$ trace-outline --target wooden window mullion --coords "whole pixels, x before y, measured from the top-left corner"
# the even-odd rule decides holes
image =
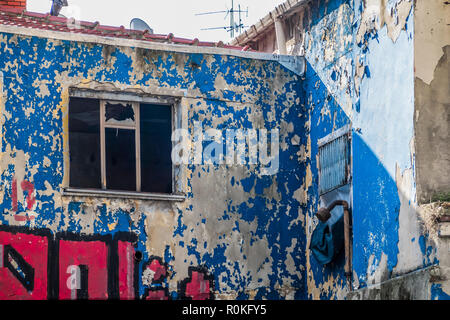
[[[107,188],[106,175],[106,156],[105,135],[105,101],[101,99],[100,106],[100,134],[101,156],[101,183],[102,189],[106,190]]]
[[[135,115],[135,138],[136,144],[135,142],[136,148],[136,190],[137,192],[141,192],[141,167],[140,146],[140,104],[138,103],[133,103]]]

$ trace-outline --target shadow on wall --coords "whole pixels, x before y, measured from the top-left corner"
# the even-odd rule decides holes
[[[362,288],[372,284],[372,280],[376,278],[377,282],[387,280],[395,276],[394,269],[398,264],[399,248],[400,210],[402,203],[408,206],[405,210],[413,210],[416,217],[420,219],[418,212],[413,208],[415,200],[401,191],[397,185],[396,178],[391,176],[381,161],[364,140],[364,127],[358,133],[352,128],[352,177],[351,188],[352,192],[351,209],[353,220],[353,285],[355,289]],[[321,198],[319,194],[318,147],[317,141],[338,129],[343,127],[351,122],[311,65],[307,62],[307,72],[304,83],[304,88],[308,103],[307,107],[310,114],[310,123],[309,134],[311,141],[311,152],[307,165],[311,167],[312,179],[308,192],[308,217],[306,225],[307,247],[309,249],[310,237],[318,221],[314,215],[321,206]],[[347,291],[345,283],[344,268],[345,258],[343,249],[333,262],[324,266],[320,265],[311,254],[307,252],[307,277],[308,297],[316,299],[341,299],[345,298]],[[412,271],[437,263],[436,258],[432,258],[433,249],[428,243],[426,235],[417,239],[415,234],[403,234],[404,237],[411,236],[406,241],[419,242],[422,259],[422,265],[411,265]],[[364,106],[360,106],[356,108],[354,103],[352,112],[364,112]]]

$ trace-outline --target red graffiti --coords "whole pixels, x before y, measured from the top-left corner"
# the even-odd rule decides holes
[[[22,190],[27,192],[27,196],[26,201],[27,205],[27,209],[30,210],[32,209],[36,201],[36,199],[34,195],[34,186],[31,182],[27,181],[22,181],[21,185],[22,189]]]
[[[205,280],[205,274],[202,272],[192,271],[191,276],[191,281],[186,284],[184,295],[187,297],[192,298],[192,300],[205,300],[210,299],[211,295],[210,290],[210,284],[211,280]]]
[[[146,300],[169,300],[166,290],[162,289],[157,289],[159,290],[150,290],[147,295]]]
[[[12,184],[12,210],[16,212],[17,212],[18,208],[17,190],[17,183],[16,179],[13,179]]]
[[[167,281],[168,273],[168,266],[160,257],[153,257],[139,269],[139,263],[143,253],[135,252],[134,245],[137,239],[134,234],[126,233],[118,233],[114,237],[110,235],[100,236],[91,236],[62,233],[54,235],[48,230],[30,230],[26,228],[5,226],[0,225],[0,300],[9,300],[34,299],[41,300],[46,298],[70,300],[75,299],[134,299],[139,298],[137,285],[140,279],[136,277],[147,269],[152,278],[145,291],[143,298],[147,300],[170,300]],[[208,275],[205,267],[189,267],[189,278],[180,282],[178,291],[180,299],[206,300],[213,299],[214,277]]]
[[[119,293],[120,299],[125,300],[131,300],[135,298],[134,289],[134,257],[135,251],[131,243],[127,242],[119,241],[118,244],[119,266]]]
[[[0,300],[7,299],[19,300],[26,299],[37,299],[41,300],[46,298],[67,300],[76,299],[134,299],[136,295],[135,278],[137,267],[135,260],[135,251],[132,244],[136,239],[133,234],[122,233],[113,238],[109,236],[87,236],[62,233],[54,236],[47,230],[40,230],[32,231],[25,228],[0,226],[0,280]]]
[[[0,232],[0,266],[0,300],[16,300],[20,299],[35,300],[41,300],[47,298],[47,285],[48,240],[46,237],[17,233],[19,234],[12,234],[8,232]],[[5,252],[9,249],[9,253]]]
[[[27,181],[23,180],[20,185],[22,190],[27,193],[26,202],[26,207],[29,211],[30,210],[32,209],[36,201],[36,199],[34,195],[34,190],[35,190],[34,186],[31,182]],[[12,210],[16,212],[18,211],[18,195],[17,180],[13,178],[12,185],[12,196],[11,194],[12,202]],[[19,216],[15,216],[15,220],[18,221],[25,221],[34,219],[34,217],[21,216],[17,215]]]
[[[165,283],[164,283],[167,276],[167,265],[162,262],[163,260],[159,257],[151,257],[149,261],[143,266],[143,270],[147,270],[152,276],[151,280],[151,284],[146,284],[149,286],[146,290],[144,295],[144,299],[149,300],[169,300],[168,290]]]
[[[86,291],[89,299],[107,299],[108,280],[107,265],[108,250],[105,243],[100,241],[85,242],[69,241],[61,240],[59,243],[60,252],[59,263],[59,298],[65,300],[76,299],[77,297],[75,290],[80,288],[75,288],[70,286],[71,274],[69,271],[71,266],[78,266],[82,265],[87,267],[87,281],[88,287]]]
[[[153,280],[156,282],[160,280],[162,280],[162,278],[166,276],[166,273],[167,271],[165,266],[161,264],[159,260],[158,259],[154,259],[147,267],[149,269],[153,271],[154,273]]]

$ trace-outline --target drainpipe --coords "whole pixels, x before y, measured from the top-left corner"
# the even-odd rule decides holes
[[[325,222],[331,217],[331,212],[337,205],[343,206],[344,212],[344,239],[345,261],[345,265],[344,269],[348,287],[350,292],[352,289],[352,234],[352,225],[348,202],[341,200],[337,200],[332,203],[328,208],[320,208],[316,215],[320,221]]]
[[[281,55],[287,55],[286,43],[286,39],[282,21],[280,18],[276,18],[274,23],[275,25],[276,36],[279,53]]]

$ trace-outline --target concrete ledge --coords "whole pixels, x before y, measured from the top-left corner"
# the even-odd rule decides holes
[[[403,275],[378,284],[373,285],[351,292],[347,296],[347,300],[427,300],[431,299],[430,294],[430,287],[432,282],[435,281],[436,274],[439,274],[439,267],[435,266],[431,266],[426,268]]]
[[[186,195],[166,194],[147,193],[137,192],[111,191],[107,190],[78,189],[67,188],[63,190],[62,196],[71,197],[81,197],[104,198],[120,198],[124,199],[147,200],[172,201],[182,202],[186,199]]]

